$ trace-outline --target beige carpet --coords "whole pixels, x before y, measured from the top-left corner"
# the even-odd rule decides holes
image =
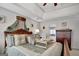
[[[71,50],[70,53],[71,56],[79,56],[79,50]]]

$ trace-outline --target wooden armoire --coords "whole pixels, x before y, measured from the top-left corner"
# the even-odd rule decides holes
[[[56,41],[62,43],[64,46],[64,40],[66,39],[68,42],[69,49],[71,50],[71,34],[72,30],[70,29],[63,29],[65,30],[62,29],[60,30],[56,30]]]

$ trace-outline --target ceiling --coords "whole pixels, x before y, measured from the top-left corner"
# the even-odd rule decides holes
[[[45,12],[50,12],[54,11],[65,8],[75,5],[77,5],[77,3],[57,3],[57,6],[54,6],[54,3],[47,3],[47,5],[43,6],[44,3],[38,3],[37,6],[38,4],[40,8]]]
[[[51,19],[58,18],[56,17],[70,16],[74,14],[78,14],[79,12],[79,4],[77,3],[57,3],[57,6],[54,6],[53,3],[47,3],[47,5],[45,6],[43,6],[43,3],[2,3],[1,2],[0,7],[4,8],[13,12],[15,12],[24,16],[29,17],[36,21],[40,22],[45,21]]]

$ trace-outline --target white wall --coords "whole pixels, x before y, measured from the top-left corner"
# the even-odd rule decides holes
[[[60,17],[62,18],[53,19],[49,21],[42,22],[40,23],[41,29],[41,31],[43,31],[47,33],[48,35],[49,31],[49,27],[51,24],[51,27],[54,23],[56,25],[56,29],[62,29],[63,27],[62,28],[61,24],[63,21],[67,22],[68,26],[66,26],[70,29],[72,29],[72,39],[71,44],[73,49],[79,49],[79,17],[75,17],[73,16],[71,17]],[[42,28],[44,25],[46,29],[44,31]]]
[[[15,22],[16,18],[15,19],[16,15],[17,15],[19,14],[12,13],[8,11],[3,8],[0,8],[0,16],[4,16],[5,18],[5,23],[0,23],[0,53],[4,52],[2,51],[4,46],[4,32],[8,26]]]
[[[26,25],[28,29],[29,27],[29,31],[30,31],[34,32],[35,30],[36,29],[40,28],[38,26],[39,23],[35,21],[30,18],[27,17],[26,20]],[[33,24],[33,27],[30,25]]]
[[[0,8],[0,16],[5,16],[5,23],[3,23],[1,24],[0,22],[0,53],[3,53],[4,43],[4,32],[8,26],[9,26],[15,22],[16,20],[16,16],[19,15],[19,14],[12,12],[3,8]],[[34,27],[35,29],[37,26],[37,22],[33,21],[29,19],[26,20],[26,25],[30,24],[28,25],[32,24],[30,23],[35,24]],[[27,18],[27,17],[26,16],[26,18]]]

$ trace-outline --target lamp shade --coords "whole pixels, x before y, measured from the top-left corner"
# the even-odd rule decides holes
[[[38,34],[39,33],[39,29],[36,29],[34,34]]]

